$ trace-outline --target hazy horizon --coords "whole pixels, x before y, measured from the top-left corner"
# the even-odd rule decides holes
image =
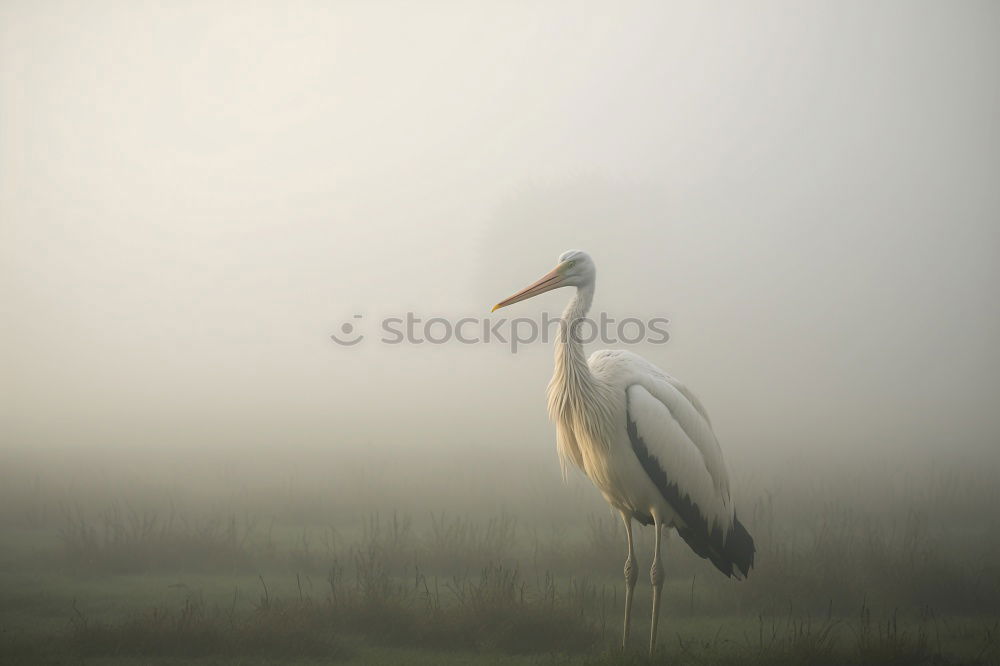
[[[125,447],[141,452],[327,449],[359,460],[446,458],[458,449],[556,469],[552,427],[545,418],[543,391],[552,367],[550,347],[537,343],[512,356],[501,345],[337,346],[327,337],[354,315],[487,316],[491,305],[549,270],[563,249],[585,248],[598,263],[597,309],[618,316],[669,317],[670,343],[633,347],[689,385],[706,403],[729,461],[951,459],[962,465],[997,464],[1000,432],[1000,307],[1000,142],[999,11],[993,2],[767,3],[768,12],[733,4],[720,14],[698,3],[632,3],[624,6],[349,3],[154,5],[7,2],[0,9],[0,199],[4,359],[3,446],[6,452]],[[569,294],[565,289],[492,316],[533,316],[560,312]]]

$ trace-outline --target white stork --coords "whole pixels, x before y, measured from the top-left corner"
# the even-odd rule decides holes
[[[625,613],[622,644],[624,650],[629,636],[633,595],[638,573],[633,544],[632,520],[655,527],[655,545],[650,573],[653,593],[649,653],[654,652],[664,571],[660,559],[662,527],[673,527],[697,555],[708,559],[727,576],[745,576],[754,563],[754,540],[735,515],[726,465],[706,412],[698,399],[683,384],[636,354],[621,350],[598,350],[586,361],[578,330],[590,307],[594,296],[596,269],[591,257],[583,251],[569,251],[560,256],[558,265],[544,277],[494,306],[493,311],[560,287],[575,286],[576,293],[563,313],[555,348],[555,370],[548,387],[548,410],[557,430],[557,448],[564,470],[569,462],[584,472],[622,517],[627,537]]]

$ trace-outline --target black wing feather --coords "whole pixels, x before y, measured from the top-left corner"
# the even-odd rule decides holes
[[[754,563],[755,546],[751,535],[735,516],[733,525],[725,539],[721,527],[717,524],[710,529],[708,521],[696,503],[680,491],[676,480],[670,478],[655,456],[651,455],[648,447],[639,434],[637,426],[631,415],[631,410],[627,408],[627,428],[633,451],[643,468],[662,496],[685,524],[676,526],[677,532],[699,557],[708,559],[723,573],[730,577],[734,576],[734,567],[745,577]],[[639,521],[647,525],[653,523],[650,516],[635,516]],[[628,407],[628,394],[626,390],[626,399]]]

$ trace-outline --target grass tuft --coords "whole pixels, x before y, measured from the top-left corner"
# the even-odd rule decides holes
[[[155,608],[136,614],[117,624],[92,621],[78,613],[71,622],[69,640],[71,651],[81,657],[117,655],[189,658],[212,656],[235,656],[312,657],[328,659],[341,659],[351,654],[333,631],[332,617],[329,612],[307,601],[272,602],[244,616],[216,609],[210,611],[200,599],[189,597],[178,611]]]

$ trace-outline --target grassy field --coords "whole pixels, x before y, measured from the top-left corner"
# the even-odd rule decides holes
[[[668,540],[664,611],[658,655],[644,656],[649,598],[647,577],[641,575],[630,651],[619,651],[624,532],[586,486],[551,487],[552,494],[525,507],[489,511],[478,505],[465,512],[442,509],[451,499],[359,510],[357,490],[340,483],[288,485],[268,498],[264,489],[247,494],[244,478],[237,489],[159,491],[155,483],[83,485],[45,479],[27,470],[5,486],[0,541],[0,662],[97,664],[256,663],[579,664],[1000,664],[1000,573],[993,484],[972,474],[906,471],[895,490],[862,475],[839,491],[819,481],[744,483],[742,507],[758,545],[757,566],[745,582],[725,579],[675,538]],[[640,534],[640,566],[648,563],[650,533]]]

